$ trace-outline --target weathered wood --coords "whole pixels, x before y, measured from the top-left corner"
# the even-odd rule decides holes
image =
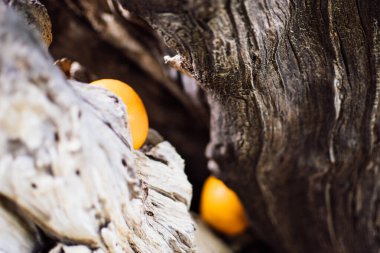
[[[5,232],[11,241],[0,240],[0,249],[7,253],[32,252],[39,242],[31,239],[39,233],[25,229],[9,212],[16,213],[32,227],[36,227],[53,242],[61,243],[52,252],[62,247],[69,252],[195,252],[194,232],[195,227],[188,211],[192,190],[184,172],[184,162],[169,143],[164,141],[145,148],[145,154],[132,148],[125,112],[125,106],[117,97],[103,89],[76,82],[68,82],[56,66],[38,37],[30,32],[11,10],[0,3],[0,208],[0,224],[14,224]],[[14,247],[9,247],[8,242],[14,243]]]
[[[118,0],[127,10],[145,19],[161,36],[168,46],[176,50],[181,62],[176,64],[194,77],[206,92],[211,110],[211,141],[207,150],[209,168],[235,190],[243,201],[256,234],[279,252],[303,253],[308,252],[377,252],[380,247],[379,219],[380,215],[379,128],[379,36],[380,6],[377,1],[367,0],[308,0],[304,1],[270,0],[161,1]]]
[[[176,97],[183,106],[187,109],[190,114],[194,114],[198,118],[207,122],[207,113],[203,107],[197,107],[181,88],[177,81],[177,75],[166,66],[162,57],[161,57],[167,49],[163,44],[151,30],[144,21],[120,8],[116,2],[99,0],[80,0],[78,1],[66,1],[68,4],[62,3],[58,4],[50,3],[52,5],[59,5],[64,6],[73,12],[79,13],[84,17],[98,33],[97,35],[118,49],[120,53],[126,56],[138,66],[167,89],[170,93]],[[45,0],[46,3],[50,1]]]
[[[203,154],[208,141],[208,127],[209,121],[206,98],[194,80],[178,73],[164,64],[163,55],[165,47],[144,21],[132,15],[127,19],[120,15],[118,8],[114,9],[112,1],[91,1],[93,7],[89,6],[88,0],[83,5],[81,0],[71,1],[42,0],[46,7],[52,19],[54,40],[49,49],[55,60],[65,57],[80,63],[94,76],[91,80],[102,78],[113,78],[121,80],[132,86],[141,97],[147,109],[150,126],[158,130],[177,150],[186,161],[185,167],[190,181],[194,187],[192,206],[193,210],[198,210],[200,191],[204,180],[210,174],[207,170],[207,161]],[[158,72],[167,73],[162,75],[171,78],[169,85],[177,85],[183,94],[181,96],[188,96],[196,109],[189,110],[171,90],[166,88],[169,83],[163,84],[166,80],[158,80],[152,76],[144,69],[155,68],[166,67]],[[134,42],[141,44],[138,48],[144,48],[144,52],[150,54],[149,58],[156,57],[154,66],[139,62],[138,52],[134,53],[129,52],[126,48],[134,49],[128,40],[131,35]],[[105,13],[105,16],[116,15],[111,21],[116,24],[112,25],[96,26],[93,22],[102,23],[102,15],[93,12]],[[109,29],[116,26],[123,30],[111,32],[115,34],[119,33],[117,37],[103,35],[112,33],[101,29]],[[129,33],[128,37],[118,39],[123,33]],[[89,20],[90,16],[97,21]],[[143,69],[138,66],[144,65]]]

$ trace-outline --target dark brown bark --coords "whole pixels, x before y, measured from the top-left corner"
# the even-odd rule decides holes
[[[259,237],[272,245],[279,252],[303,253],[308,252],[377,252],[380,247],[380,190],[379,109],[378,105],[380,78],[379,61],[380,57],[379,30],[380,6],[377,1],[369,0],[310,0],[302,1],[270,0],[244,1],[240,0],[212,1],[162,1],[119,0],[129,11],[144,18],[161,36],[167,45],[177,51],[182,59],[179,65],[194,76],[206,93],[211,109],[211,141],[207,150],[210,168],[239,194],[245,205],[253,227]]]

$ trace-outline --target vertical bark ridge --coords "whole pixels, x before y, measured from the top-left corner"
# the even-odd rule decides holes
[[[164,31],[166,38],[187,63],[191,72],[207,93],[211,109],[211,140],[207,152],[212,166],[221,178],[237,192],[244,202],[256,233],[280,252],[376,252],[379,246],[378,231],[374,221],[378,219],[378,140],[379,129],[378,118],[378,42],[376,38],[380,13],[379,6],[374,1],[340,0],[298,0],[218,1],[214,0],[202,6],[201,1],[188,1],[178,9],[172,9],[175,1],[164,2],[157,10],[152,6],[148,12],[143,10],[137,1],[121,1],[125,7],[147,19],[160,32]],[[178,26],[193,31],[187,44],[177,32]],[[188,12],[208,29],[198,28],[197,22],[189,23]],[[192,42],[200,33],[202,38],[201,46]]]

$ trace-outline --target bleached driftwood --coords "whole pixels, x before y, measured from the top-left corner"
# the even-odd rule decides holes
[[[78,83],[69,83],[55,66],[46,49],[35,35],[28,31],[15,15],[0,2],[0,226],[0,252],[12,253],[31,252],[45,242],[38,236],[42,234],[58,244],[50,252],[77,252],[195,252],[194,233],[195,228],[188,211],[192,189],[183,171],[184,162],[168,142],[152,143],[143,152],[132,150],[128,127],[125,122],[125,108],[118,98],[102,89]]]

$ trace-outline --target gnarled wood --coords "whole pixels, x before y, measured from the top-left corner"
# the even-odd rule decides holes
[[[152,143],[145,148],[145,154],[132,148],[125,112],[125,106],[117,97],[103,89],[76,82],[69,83],[57,68],[36,34],[30,33],[12,11],[0,1],[0,43],[1,47],[0,62],[0,224],[12,226],[4,231],[10,240],[0,239],[0,250],[7,253],[32,252],[40,242],[36,239],[40,233],[49,238],[49,242],[62,243],[50,252],[57,252],[61,246],[69,252],[195,252],[194,232],[195,227],[188,211],[192,189],[183,170],[185,163],[168,142]],[[30,230],[21,224],[30,224]]]
[[[118,0],[127,10],[145,19],[161,36],[168,46],[176,50],[182,62],[177,64],[196,79],[207,94],[211,110],[211,141],[207,150],[209,168],[235,190],[244,202],[253,227],[259,237],[267,242],[279,252],[377,252],[380,247],[379,219],[380,215],[379,130],[379,30],[380,6],[376,1],[368,0],[321,0],[291,1],[285,0],[167,1]]]
[[[148,113],[150,126],[160,132],[177,150],[186,161],[185,168],[190,181],[194,187],[192,205],[192,210],[198,210],[200,191],[204,180],[210,174],[207,170],[207,161],[204,156],[204,150],[208,141],[208,119],[205,99],[194,79],[183,76],[167,66],[163,62],[164,45],[153,33],[146,23],[132,14],[127,19],[125,13],[121,15],[120,8],[111,1],[107,1],[67,0],[63,1],[47,0],[42,0],[52,19],[54,41],[48,49],[56,60],[65,57],[78,62],[86,68],[90,74],[78,80],[86,80],[90,75],[90,81],[101,78],[113,78],[121,80],[132,86],[141,97],[146,107]],[[193,105],[189,107],[184,104],[167,85],[174,85],[178,86],[175,90],[183,92],[182,97],[188,96]],[[156,59],[152,62],[140,62],[142,52],[150,55],[143,58]],[[153,77],[147,69],[161,73],[161,77],[165,76],[165,80],[158,80],[159,76]],[[108,18],[111,25],[95,25],[103,22],[101,12]],[[145,50],[137,52],[132,52],[135,43],[141,44],[136,48]],[[118,27],[116,31],[103,31],[114,27]],[[130,43],[129,37],[133,37],[134,43]],[[114,34],[107,37],[103,34]],[[172,80],[166,84],[167,78]],[[127,37],[120,35],[128,33]],[[111,18],[111,14],[116,16]],[[161,70],[156,69],[166,67]]]

